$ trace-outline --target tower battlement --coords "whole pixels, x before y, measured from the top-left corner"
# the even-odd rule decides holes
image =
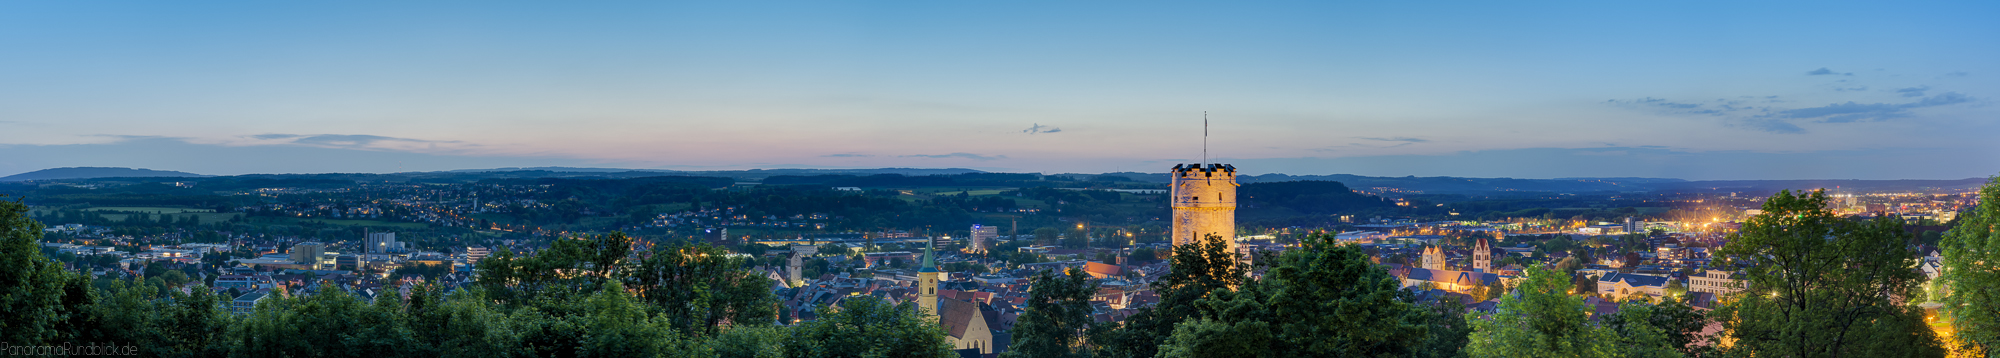
[[[1178,164],[1170,171],[1178,178],[1182,177],[1199,176],[1207,177],[1220,175],[1227,176],[1233,179],[1235,175],[1236,169],[1233,165],[1225,164],[1210,163],[1205,166],[1199,162],[1192,164]]]

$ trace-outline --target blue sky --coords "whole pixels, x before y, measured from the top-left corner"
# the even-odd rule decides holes
[[[880,2],[265,2],[19,1],[0,5],[0,175],[60,166],[123,166],[217,174],[300,172],[381,172],[548,165],[680,169],[807,167],[956,167],[1025,172],[1155,171],[1202,159],[1202,112],[1210,113],[1209,155],[1253,173],[1519,177],[1636,176],[1698,179],[1961,178],[2000,174],[1996,96],[2000,94],[2000,5],[1992,2],[1574,2],[1570,3],[1456,2],[1333,4],[1322,2],[961,2],[916,4]]]

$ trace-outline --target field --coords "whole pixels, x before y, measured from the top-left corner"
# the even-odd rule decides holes
[[[175,208],[165,207],[92,207],[82,210],[89,211],[129,212],[156,214],[171,214],[194,213],[213,213],[214,211],[210,209]]]
[[[329,225],[350,226],[387,227],[410,229],[421,229],[428,228],[430,224],[420,223],[394,222],[375,220],[329,219],[307,219],[284,217],[274,218],[260,217],[254,219],[257,223],[270,224],[281,224],[294,225],[307,222],[320,223]]]
[[[216,213],[209,209],[176,208],[168,207],[90,207],[82,210],[87,211],[103,212],[101,216],[114,221],[122,221],[137,213],[142,213],[156,215],[156,219],[163,217],[171,217],[177,220],[185,220],[189,217],[199,218],[201,224],[209,224],[228,221],[240,217],[241,213]]]

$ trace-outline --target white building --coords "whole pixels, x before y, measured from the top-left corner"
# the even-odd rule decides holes
[[[983,252],[989,249],[997,237],[997,227],[978,225],[973,225],[971,229],[970,247],[968,251],[975,252]]]
[[[1688,291],[1693,292],[1708,292],[1719,296],[1730,293],[1741,292],[1745,287],[1744,281],[1734,272],[1715,270],[1706,270],[1702,275],[1689,277]]]

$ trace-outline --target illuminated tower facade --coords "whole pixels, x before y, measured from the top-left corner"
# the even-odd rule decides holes
[[[927,246],[922,264],[918,271],[918,302],[919,312],[934,321],[938,319],[938,299],[937,292],[940,274],[934,256],[934,240],[932,244]]]
[[[1172,170],[1171,204],[1173,212],[1172,244],[1176,246],[1199,242],[1207,235],[1218,235],[1227,243],[1229,252],[1234,253],[1236,249],[1234,227],[1237,188],[1236,171],[1232,165],[1210,163],[1205,166],[1199,163],[1191,165],[1176,165]]]

